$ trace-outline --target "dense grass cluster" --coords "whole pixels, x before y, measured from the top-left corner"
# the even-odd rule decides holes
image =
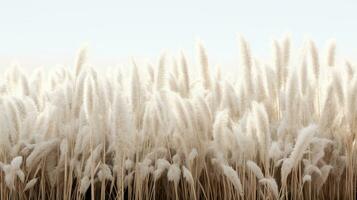
[[[335,43],[330,43],[322,55],[312,41],[306,41],[298,53],[291,53],[290,41],[288,37],[273,42],[271,60],[266,62],[253,57],[246,41],[240,36],[239,41],[240,54],[238,68],[240,73],[234,74],[230,71],[212,67],[202,43],[197,44],[197,64],[188,64],[183,52],[178,57],[162,54],[156,64],[139,65],[133,60],[127,71],[113,70],[108,74],[97,72],[86,64],[86,52],[83,48],[79,53],[74,67],[56,69],[52,71],[36,70],[31,75],[23,73],[18,67],[12,67],[5,73],[0,89],[0,199],[150,199],[356,199],[357,175],[357,77],[354,65],[346,61],[335,60]]]

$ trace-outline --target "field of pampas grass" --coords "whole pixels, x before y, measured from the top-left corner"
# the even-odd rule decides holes
[[[254,57],[244,37],[238,37],[239,61],[236,66],[238,73],[211,65],[208,54],[202,43],[197,43],[197,59],[190,63],[183,52],[173,56],[162,54],[156,62],[141,65],[134,58],[126,70],[111,70],[108,74],[97,71],[87,63],[86,49],[81,49],[73,66],[51,70],[38,69],[29,74],[25,73],[18,67],[10,67],[3,76],[0,87],[0,199],[131,199],[135,200],[188,199],[242,199],[246,200],[265,199],[356,199],[357,171],[357,66],[336,54],[336,44],[332,41],[324,48],[318,48],[313,41],[305,41],[297,51],[292,51],[289,36],[272,42],[271,60],[264,61]]]

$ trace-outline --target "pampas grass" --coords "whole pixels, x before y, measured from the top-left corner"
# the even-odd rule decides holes
[[[212,66],[202,42],[197,43],[197,64],[190,64],[184,52],[174,55],[164,52],[154,64],[140,64],[133,58],[127,66],[129,70],[111,70],[106,74],[88,66],[86,47],[81,49],[73,66],[65,68],[57,68],[53,71],[42,69],[35,70],[32,75],[25,74],[17,65],[9,68],[0,82],[0,199],[185,199],[356,199],[357,177],[357,128],[356,104],[357,81],[355,63],[341,59],[336,53],[336,43],[332,40],[322,52],[312,40],[307,40],[295,54],[288,34],[281,39],[273,40],[272,61],[263,61],[254,57],[247,41],[239,35],[239,68],[243,73],[232,74],[230,70]]]

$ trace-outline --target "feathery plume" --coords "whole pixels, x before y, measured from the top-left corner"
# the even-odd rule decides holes
[[[156,89],[159,90],[160,90],[165,87],[166,77],[166,62],[165,64],[166,58],[166,54],[164,53],[163,52],[160,56],[158,63],[158,66],[155,83],[156,85]]]
[[[201,69],[201,73],[203,80],[203,85],[206,90],[210,90],[212,86],[211,81],[210,69],[209,67],[207,54],[205,49],[201,41],[200,40],[197,44],[198,54],[198,58]]]
[[[184,51],[181,51],[180,56],[180,62],[182,73],[183,81],[184,95],[187,96],[190,94],[190,80],[188,68],[187,61],[185,56],[183,52]]]
[[[311,39],[309,42],[309,48],[310,46],[309,50],[312,64],[313,68],[314,76],[317,81],[319,78],[320,72],[320,68],[319,57],[318,50],[315,44]]]
[[[276,199],[279,199],[279,191],[278,186],[274,178],[262,178],[264,179],[260,179],[259,182],[259,183],[264,184],[266,184],[270,190],[271,190],[273,194]]]
[[[38,178],[34,178],[30,180],[26,185],[23,191],[23,192],[28,191],[28,190],[33,188],[37,182],[38,180]]]
[[[327,52],[326,57],[326,62],[327,66],[335,66],[335,60],[336,48],[336,44],[334,40],[330,40],[329,42],[328,40],[327,49],[326,47]]]
[[[85,46],[81,47],[76,58],[75,67],[75,74],[77,78],[79,74],[80,74],[83,69],[83,67],[86,61],[87,57],[87,45],[83,45]]]
[[[240,195],[243,196],[244,193],[242,185],[237,173],[232,167],[223,164],[221,165],[223,172],[223,173],[234,186],[237,190]]]
[[[263,179],[264,177],[263,173],[258,165],[253,161],[249,161],[251,160],[247,161],[247,165],[249,169],[253,172],[258,179],[259,180]]]

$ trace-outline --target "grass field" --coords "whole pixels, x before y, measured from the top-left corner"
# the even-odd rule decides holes
[[[254,57],[244,37],[238,37],[240,54],[236,70],[211,66],[206,50],[200,41],[197,45],[197,59],[190,63],[183,52],[173,56],[163,53],[156,62],[138,65],[134,58],[129,66],[124,69],[114,69],[107,73],[97,72],[98,68],[88,66],[85,47],[80,50],[74,66],[50,70],[38,69],[29,74],[23,72],[19,66],[10,67],[3,75],[0,88],[0,199],[214,199],[356,199],[357,175],[357,83],[356,66],[341,56],[336,56],[336,44],[331,40],[325,49],[318,49],[313,41],[305,41],[296,52],[291,49],[290,38],[286,37],[272,42],[271,59],[266,61]]]

